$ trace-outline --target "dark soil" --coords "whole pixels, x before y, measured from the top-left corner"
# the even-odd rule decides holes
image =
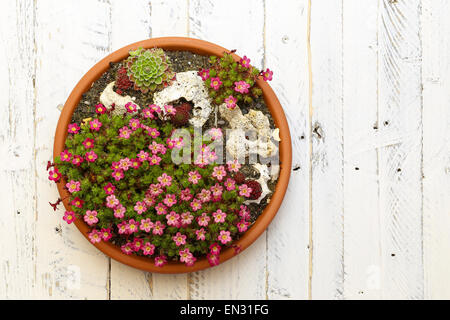
[[[72,122],[80,123],[84,119],[96,116],[94,106],[99,103],[99,98],[105,87],[111,82],[115,80],[117,70],[121,67],[121,63],[115,63],[111,62],[110,67],[98,80],[94,82],[89,90],[84,93],[72,117]],[[209,68],[208,56],[203,56],[187,51],[165,51],[172,63],[172,69],[176,72],[182,72],[192,70],[199,70],[205,68]],[[153,93],[144,94],[131,88],[122,92],[121,95],[128,95],[135,98],[136,105],[145,106],[153,103]],[[262,111],[266,116],[270,114],[262,96],[250,104],[241,102],[239,105],[244,115],[251,109]],[[250,204],[249,208],[251,212],[252,222],[258,217],[267,205],[267,200],[270,199],[270,194],[258,204]],[[247,164],[242,166],[241,171],[246,175],[247,179],[258,179],[259,173],[254,169],[252,165]],[[214,127],[215,117],[213,111],[209,120],[205,123],[204,128]],[[217,126],[225,130],[228,126],[225,120],[219,118]],[[268,185],[271,191],[275,191],[276,181],[269,181]],[[175,105],[185,102],[184,98],[171,103]],[[270,127],[275,128],[273,120],[269,115]]]

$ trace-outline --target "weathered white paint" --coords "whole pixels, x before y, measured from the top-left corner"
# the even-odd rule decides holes
[[[450,4],[443,0],[335,0],[331,1],[303,0],[202,1],[198,0],[161,1],[82,0],[55,1],[16,0],[0,2],[0,110],[1,192],[2,214],[0,220],[0,298],[158,299],[253,298],[259,299],[308,298],[450,298],[450,279],[448,275],[450,240],[447,230],[450,223],[450,133],[449,24]],[[85,240],[73,225],[67,226],[61,219],[62,209],[54,213],[48,205],[58,194],[43,168],[52,155],[53,134],[59,114],[57,105],[63,103],[78,80],[93,64],[108,53],[129,43],[150,37],[186,35],[211,41],[250,57],[257,67],[267,66],[276,72],[272,84],[285,110],[293,139],[293,171],[285,201],[269,229],[249,249],[218,267],[188,275],[163,275],[141,272],[106,258]]]
[[[425,298],[432,299],[450,299],[450,276],[448,271],[450,264],[450,235],[449,231],[450,219],[450,110],[450,58],[448,54],[450,47],[450,22],[448,18],[450,11],[450,3],[444,0],[438,1],[427,0],[422,2],[422,36],[423,52],[422,56],[423,66],[422,73],[423,91],[423,202],[424,211],[423,215],[425,291]]]

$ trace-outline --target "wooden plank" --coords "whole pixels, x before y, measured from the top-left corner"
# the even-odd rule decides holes
[[[33,289],[35,285],[34,266],[35,256],[34,217],[36,184],[35,186],[34,137],[35,104],[34,86],[35,53],[33,43],[35,29],[34,20],[34,6],[32,1],[9,1],[3,3],[0,12],[0,83],[2,90],[0,97],[0,120],[2,124],[0,128],[0,151],[1,157],[0,176],[1,184],[0,200],[2,204],[2,213],[0,221],[0,299],[29,299],[33,297]]]
[[[375,142],[383,138],[378,135],[377,99],[378,69],[377,38],[378,2],[370,0],[352,0],[344,2],[343,13],[343,72],[344,82],[343,92],[344,150],[344,236],[344,297],[348,299],[375,299],[380,298],[380,280],[381,271],[379,214],[378,201],[378,150]]]
[[[424,204],[423,221],[424,248],[425,299],[450,299],[450,277],[448,271],[450,260],[448,253],[450,249],[450,236],[448,229],[450,222],[450,139],[450,99],[448,94],[450,90],[450,59],[448,55],[450,47],[450,41],[448,36],[450,32],[450,23],[448,19],[450,12],[450,2],[443,0],[437,1],[423,0],[422,5],[422,25],[423,65],[423,71],[422,75],[423,87],[423,197]]]
[[[263,37],[264,25],[264,2],[259,0],[245,1],[208,1],[190,0],[189,13],[189,24],[190,36],[213,42],[229,49],[238,49],[237,54],[246,55],[252,59],[251,63],[257,67],[262,67],[264,58],[264,41]],[[190,290],[189,297],[195,299],[261,299],[266,298],[266,234],[264,233],[252,246],[236,257],[216,267],[195,273],[190,276],[189,286]],[[232,11],[231,8],[240,8]]]
[[[342,1],[324,2],[314,1],[311,7],[311,52],[312,76],[313,80],[311,126],[312,134],[310,138],[312,152],[311,159],[311,173],[312,183],[311,187],[312,233],[313,248],[312,257],[312,270],[311,297],[315,299],[322,298],[329,299],[342,298],[344,270],[343,265],[343,136],[343,90],[342,13]]]
[[[382,146],[379,151],[380,208],[382,271],[381,278],[383,298],[403,299],[410,298],[423,299],[422,222],[422,140],[421,61],[420,16],[420,0],[402,1],[391,1],[385,0],[380,3],[379,30],[379,49],[378,54],[379,76],[378,87],[379,93],[378,108],[379,130],[392,130],[400,140],[392,145]]]
[[[73,225],[68,225],[62,220],[63,208],[54,213],[48,204],[49,201],[54,202],[58,196],[55,185],[48,180],[45,165],[52,157],[54,130],[60,114],[57,108],[58,104],[64,103],[70,92],[81,77],[90,67],[108,53],[110,49],[109,33],[110,27],[110,6],[108,2],[86,0],[82,1],[36,1],[36,39],[35,43],[37,52],[36,77],[36,150],[37,184],[36,235],[36,297],[43,298],[107,299],[109,259],[89,243]]]
[[[308,59],[306,50],[308,21],[308,1],[283,1],[282,7],[277,0],[268,0],[266,4],[266,25],[265,29],[266,47],[266,63],[269,68],[274,71],[274,79],[270,84],[275,91],[282,105],[289,123],[293,145],[293,169],[288,189],[282,205],[277,215],[269,228],[267,235],[267,246],[268,250],[267,259],[268,299],[306,299],[308,295],[309,261],[309,134],[309,90]]]

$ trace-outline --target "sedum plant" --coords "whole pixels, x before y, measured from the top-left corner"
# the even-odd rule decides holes
[[[171,69],[171,66],[168,58],[162,48],[143,49],[142,47],[129,52],[129,57],[124,62],[124,66],[126,69],[128,77],[134,84],[134,89],[142,91],[144,93],[151,91],[152,92],[165,86],[172,80],[175,74]]]
[[[225,52],[223,57],[211,56],[209,60],[211,67],[208,69],[201,69],[198,73],[208,88],[210,96],[215,104],[219,105],[226,102],[227,107],[233,109],[237,102],[251,103],[262,94],[262,90],[256,85],[256,81],[260,76],[266,81],[272,80],[273,72],[268,69],[262,72],[257,68],[250,65],[250,59],[245,56],[238,61],[235,61],[231,53]]]
[[[79,218],[90,226],[89,238],[92,243],[108,241],[120,246],[123,254],[152,257],[156,266],[162,266],[169,260],[179,261],[189,266],[193,265],[199,256],[206,256],[211,265],[218,265],[221,248],[233,246],[232,241],[236,239],[250,227],[250,210],[243,204],[246,198],[250,199],[255,195],[245,180],[237,160],[218,166],[216,153],[204,143],[192,163],[173,164],[170,150],[184,147],[183,138],[173,136],[174,125],[171,120],[160,120],[161,107],[152,105],[135,114],[136,107],[131,104],[126,105],[128,113],[122,116],[113,115],[100,103],[95,108],[97,116],[84,124],[70,124],[64,150],[55,163],[47,165],[50,180],[62,183],[69,194],[70,210],[66,211],[63,218],[68,224]],[[211,128],[211,141],[222,136],[221,128]],[[171,106],[163,106],[167,111],[175,109]],[[51,205],[55,208],[63,199],[58,199],[57,203]],[[188,128],[192,138],[194,128]],[[190,106],[180,106],[187,110]]]

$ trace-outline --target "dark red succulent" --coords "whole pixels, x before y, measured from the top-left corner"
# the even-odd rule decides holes
[[[185,125],[186,125],[190,117],[189,111],[187,111],[184,107],[178,106],[179,107],[175,107],[176,112],[174,116],[173,114],[171,117],[172,124],[179,127]]]
[[[116,78],[115,86],[120,90],[126,90],[130,88],[133,84],[133,82],[128,77],[126,69],[123,67],[119,69],[117,73]]]
[[[233,177],[235,181],[237,184],[241,184],[244,183],[246,177],[245,176],[242,172],[239,172],[235,173]]]
[[[254,200],[258,199],[261,195],[262,191],[262,187],[261,187],[260,183],[255,180],[247,180],[245,183],[248,187],[252,189],[249,199]]]

